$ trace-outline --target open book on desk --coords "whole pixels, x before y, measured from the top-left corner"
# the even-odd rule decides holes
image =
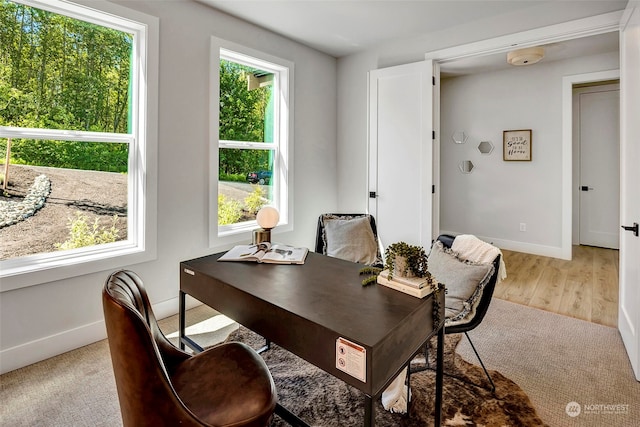
[[[237,245],[220,257],[217,261],[244,261],[277,264],[304,264],[308,252],[307,248],[288,246],[290,245],[274,244],[263,242],[257,245]]]

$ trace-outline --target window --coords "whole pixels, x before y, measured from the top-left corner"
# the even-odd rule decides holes
[[[255,216],[260,207],[267,205],[276,207],[280,213],[279,231],[291,229],[290,184],[290,155],[291,127],[290,115],[292,100],[290,92],[293,68],[290,62],[251,50],[213,37],[212,48],[212,143],[216,147],[212,152],[212,177],[217,178],[212,182],[210,226],[212,246],[221,240],[232,240],[233,236],[256,228]]]
[[[157,19],[104,1],[91,2],[91,8],[58,0],[0,0],[0,106],[0,151],[2,155],[0,173],[7,173],[7,184],[14,184],[15,194],[10,192],[4,182],[0,203],[0,238],[4,241],[0,257],[2,291],[97,271],[128,263],[147,261],[155,257],[155,198],[156,150],[157,48],[158,30]],[[101,198],[83,197],[88,180],[103,184],[114,194],[101,194]],[[65,179],[74,195],[53,193],[63,186]],[[46,218],[49,228],[34,225]],[[15,207],[26,214],[15,214]]]

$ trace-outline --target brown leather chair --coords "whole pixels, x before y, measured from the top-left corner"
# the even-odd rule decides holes
[[[103,306],[110,350],[124,426],[217,426],[238,427],[268,426],[276,406],[277,396],[274,383],[268,368],[260,356],[245,344],[234,342],[219,344],[199,354],[191,355],[178,349],[167,339],[159,328],[140,278],[132,271],[117,271],[109,276],[102,293]]]

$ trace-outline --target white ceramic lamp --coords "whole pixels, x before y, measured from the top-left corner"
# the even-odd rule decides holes
[[[261,229],[253,231],[253,244],[258,244],[262,242],[271,242],[271,230],[278,224],[279,218],[279,214],[278,210],[270,206],[265,206],[259,210],[256,216],[256,220]]]

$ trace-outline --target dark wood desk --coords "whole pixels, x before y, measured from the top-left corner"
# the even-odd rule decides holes
[[[362,286],[360,273],[361,265],[310,252],[304,265],[274,265],[245,262],[216,262],[222,253],[182,262],[180,270],[180,321],[179,330],[181,346],[192,343],[185,335],[185,294],[190,295],[271,341],[365,393],[365,426],[373,426],[375,421],[374,402],[395,377],[423,347],[432,336],[438,335],[438,360],[436,382],[436,425],[440,425],[442,394],[442,352],[444,336],[444,292],[439,292],[439,323],[434,322],[434,295],[419,299],[385,287],[376,285]],[[360,380],[336,367],[336,340],[343,338],[365,348],[366,372],[365,382]]]

